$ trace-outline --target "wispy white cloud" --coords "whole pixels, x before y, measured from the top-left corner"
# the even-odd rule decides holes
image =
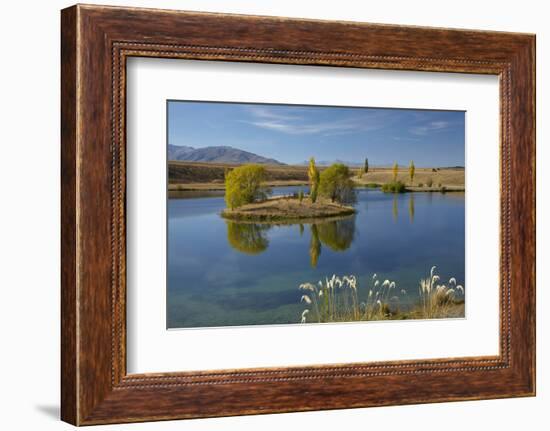
[[[264,106],[258,105],[253,105],[245,107],[246,111],[253,115],[254,117],[272,121],[286,121],[299,120],[303,118],[298,115],[293,115],[292,112],[296,112],[298,110],[288,110],[287,109],[288,113],[284,114],[275,111]]]
[[[397,141],[402,142],[400,141],[407,142],[416,142],[420,141],[421,138],[410,137],[394,136],[391,138],[395,141]]]
[[[409,129],[410,133],[417,135],[423,136],[428,134],[428,133],[441,131],[446,129],[452,124],[447,121],[433,121],[426,124],[420,126],[416,126]]]
[[[262,106],[255,106],[248,109],[253,118],[250,120],[241,120],[245,123],[253,125],[260,128],[283,133],[297,135],[321,134],[325,136],[340,135],[362,131],[376,130],[382,128],[386,125],[384,113],[380,112],[360,115],[355,115],[350,117],[332,121],[312,121],[308,117],[308,110],[297,108],[293,110],[289,109],[286,113],[282,114],[274,111]]]

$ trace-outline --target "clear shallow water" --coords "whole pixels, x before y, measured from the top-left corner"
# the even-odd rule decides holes
[[[404,303],[416,303],[419,280],[428,274],[434,264],[443,281],[455,276],[459,284],[464,284],[465,256],[464,193],[425,193],[385,194],[376,189],[358,189],[355,215],[336,221],[278,226],[229,222],[219,216],[225,205],[222,193],[179,193],[177,198],[170,198],[168,204],[168,267],[167,324],[169,328],[298,323],[305,304],[300,304],[301,293],[297,287],[304,282],[314,283],[334,275],[357,275],[360,295],[366,295],[374,272],[380,278],[395,281],[398,289],[408,290]],[[279,187],[273,189],[274,194],[290,194],[304,187]]]

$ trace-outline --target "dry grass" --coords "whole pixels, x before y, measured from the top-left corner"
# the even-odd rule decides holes
[[[224,176],[226,171],[241,165],[234,164],[176,161],[169,161],[168,165],[169,177],[169,190],[177,191],[192,190],[224,190]],[[403,182],[412,191],[440,190],[439,185],[446,187],[448,191],[464,190],[465,172],[463,168],[416,168],[413,184],[411,184],[407,169],[398,170],[398,180]],[[281,165],[265,165],[266,171],[266,186],[308,185],[307,166]],[[355,175],[353,179],[357,185],[382,184],[393,181],[392,168],[371,168],[368,174],[360,174],[360,168],[350,168]],[[320,172],[327,167],[320,166]],[[428,186],[431,180],[432,186]],[[420,183],[423,187],[418,187]]]
[[[450,190],[464,189],[465,181],[465,170],[462,168],[416,168],[412,185],[409,176],[408,169],[402,169],[398,171],[397,180],[403,182],[408,189],[417,189],[420,183],[424,186],[419,188],[428,188],[431,179],[432,188],[439,188],[439,185],[447,187]],[[392,168],[371,168],[368,174],[363,174],[360,178],[357,176],[353,179],[356,183],[364,185],[371,183],[382,184],[388,183],[393,181]]]
[[[178,184],[182,185],[191,184],[203,184],[208,183],[219,184],[223,187],[224,176],[226,171],[242,165],[236,164],[214,163],[175,161],[168,161],[168,170],[169,184]],[[266,183],[283,182],[297,182],[301,184],[308,184],[307,166],[273,165],[264,165],[266,170]]]

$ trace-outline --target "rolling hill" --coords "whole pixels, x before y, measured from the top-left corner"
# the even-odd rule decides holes
[[[182,146],[168,145],[168,160],[175,161],[186,161],[212,163],[227,163],[236,164],[253,163],[275,165],[284,165],[284,163],[249,152],[228,146],[212,146],[200,148],[196,148],[187,146]]]

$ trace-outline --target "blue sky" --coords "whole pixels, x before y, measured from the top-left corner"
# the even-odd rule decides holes
[[[184,145],[197,148],[211,146],[230,146],[289,164],[301,163],[313,156],[319,161],[341,160],[361,163],[368,156],[370,165],[387,165],[396,161],[403,166],[413,160],[418,167],[451,166],[464,166],[465,154],[465,113],[461,111],[448,111],[315,106],[203,102],[168,101],[168,139],[170,145]]]

